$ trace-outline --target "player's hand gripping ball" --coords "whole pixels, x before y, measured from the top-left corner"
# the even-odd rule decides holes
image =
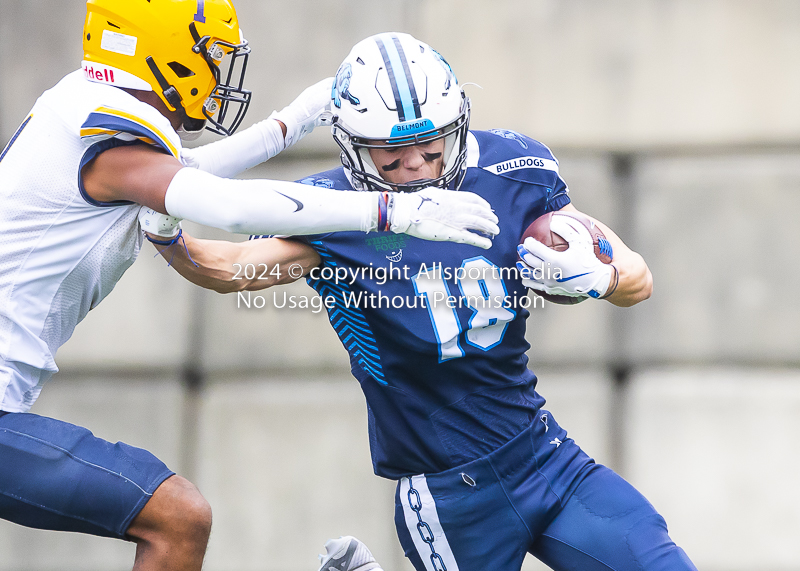
[[[611,265],[613,258],[612,247],[599,227],[587,217],[576,213],[556,211],[548,213],[536,219],[522,235],[518,249],[520,260],[517,265],[523,278],[522,283],[550,302],[560,304],[576,304],[590,297],[599,298],[605,295],[613,278],[617,277],[616,269]]]

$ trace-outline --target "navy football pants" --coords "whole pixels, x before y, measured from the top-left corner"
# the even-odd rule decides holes
[[[686,555],[669,537],[664,520],[641,494],[610,469],[594,463],[566,434],[546,411],[541,411],[536,421],[521,434],[487,456],[441,473],[404,478],[399,482],[396,498],[396,526],[406,555],[418,571],[519,571],[526,553],[531,553],[556,571],[697,571]]]
[[[87,429],[54,419],[26,413],[0,413],[0,518],[30,527],[52,530],[80,532],[123,539],[132,520],[141,510],[159,485],[173,473],[151,453],[122,443],[113,444],[96,437]]]

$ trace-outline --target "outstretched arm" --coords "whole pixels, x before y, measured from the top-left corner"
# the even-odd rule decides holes
[[[183,166],[178,160],[148,145],[140,144],[106,150],[85,166],[82,172],[84,188],[93,199],[102,202],[125,200],[139,203],[157,211],[236,233],[300,235],[344,231],[389,231],[409,234],[426,240],[443,240],[489,248],[492,240],[476,232],[492,235],[498,234],[497,219],[488,203],[476,194],[431,188],[415,193],[393,193],[340,191],[281,181],[227,179]]]
[[[295,240],[274,238],[253,240],[239,243],[216,240],[203,240],[182,233],[180,240],[169,246],[154,245],[162,255],[178,273],[191,282],[204,288],[213,290],[219,293],[226,293],[249,290],[253,291],[296,281],[320,264],[321,260],[315,250],[306,244]],[[153,239],[160,240],[164,238],[150,234]],[[255,272],[245,271],[248,267],[253,268]]]

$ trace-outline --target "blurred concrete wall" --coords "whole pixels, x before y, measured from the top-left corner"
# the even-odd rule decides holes
[[[555,151],[577,207],[605,221],[648,261],[655,278],[654,298],[627,311],[598,303],[535,310],[529,321],[530,357],[551,411],[592,456],[622,472],[666,516],[672,536],[706,571],[800,570],[800,496],[795,485],[800,447],[800,306],[792,286],[800,281],[800,106],[800,3],[788,0],[492,0],[354,0],[350,2],[237,0],[243,28],[254,49],[248,81],[256,96],[247,121],[262,119],[319,78],[332,75],[352,44],[372,33],[394,29],[414,33],[445,54],[462,82],[472,82],[474,128],[509,127],[544,141]],[[147,248],[113,294],[90,315],[59,354],[60,373],[33,410],[87,426],[101,436],[148,448],[198,484],[216,510],[207,568],[212,571],[316,569],[314,556],[328,537],[351,533],[365,539],[388,571],[410,570],[397,544],[392,523],[393,485],[371,475],[363,397],[348,373],[346,355],[323,315],[301,310],[237,309],[235,297],[204,292],[183,281]],[[81,0],[0,0],[0,142],[9,139],[38,94],[80,64]],[[132,559],[132,546],[108,540],[29,530],[0,522],[0,571],[126,569]],[[246,175],[292,179],[336,165],[337,155],[328,135],[319,131],[291,151]],[[152,334],[153,322],[172,322],[170,340]],[[224,233],[191,227],[195,234],[223,238]],[[311,292],[302,282],[287,289],[299,293]],[[529,560],[526,571],[543,568]]]

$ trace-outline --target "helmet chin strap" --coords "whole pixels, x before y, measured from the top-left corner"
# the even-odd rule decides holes
[[[203,133],[205,129],[205,121],[198,122],[200,125],[198,130],[191,129],[187,129],[186,121],[184,121],[179,127],[176,131],[182,141],[190,142],[198,139]],[[195,119],[190,121],[196,121]]]
[[[363,191],[367,190],[364,184],[359,180],[353,177],[352,171],[349,164],[346,159],[344,152],[342,152],[340,157],[345,174],[347,178],[354,190],[359,191]]]
[[[397,192],[414,192],[420,190],[420,187],[410,186],[411,185],[418,185],[431,186],[430,182],[433,183],[433,179],[427,178],[423,178],[406,182],[401,184],[397,183],[392,183],[387,181],[387,183],[393,185],[396,189]]]
[[[147,56],[146,62],[159,84],[162,90],[162,94],[167,102],[178,111],[183,113],[184,117],[186,114],[182,102],[182,98],[174,86],[170,85],[151,56]]]
[[[146,61],[148,66],[158,82],[162,90],[162,94],[166,101],[178,112],[181,119],[181,126],[176,130],[181,139],[187,141],[192,141],[200,138],[207,122],[189,117],[184,108],[181,97],[177,90],[166,79],[151,56],[147,56]]]

